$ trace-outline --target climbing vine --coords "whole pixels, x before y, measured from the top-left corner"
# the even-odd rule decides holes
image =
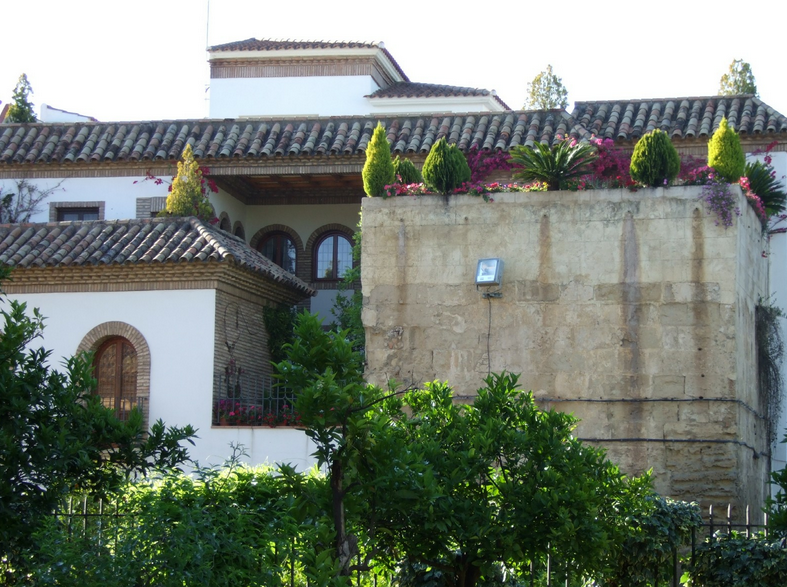
[[[782,407],[782,398],[784,383],[781,373],[781,367],[784,355],[784,344],[781,334],[779,319],[785,316],[784,312],[779,308],[768,303],[768,300],[760,299],[755,311],[755,329],[759,390],[765,401],[769,444],[775,442],[777,432],[775,427],[778,422]]]

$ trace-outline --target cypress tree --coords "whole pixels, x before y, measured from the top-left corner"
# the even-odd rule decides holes
[[[23,123],[38,122],[33,110],[33,105],[29,100],[29,95],[34,93],[25,73],[20,76],[13,93],[13,104],[11,104],[8,111],[7,120],[9,122]]]
[[[444,137],[433,145],[424,163],[422,171],[424,181],[427,186],[444,195],[449,193],[469,180],[471,176],[471,171],[464,155],[456,146],[448,144]]]
[[[410,159],[397,157],[393,161],[395,175],[398,179],[400,183],[405,185],[423,182],[423,178],[420,172]]]
[[[166,208],[158,216],[195,216],[204,221],[211,221],[214,217],[213,209],[205,192],[203,175],[199,165],[194,158],[191,145],[187,144],[183,152],[182,161],[178,162],[178,172],[172,183],[171,189],[166,201]]]
[[[394,164],[391,157],[390,147],[387,140],[384,127],[378,122],[366,151],[366,160],[362,171],[362,175],[365,193],[370,197],[383,195],[385,186],[393,184],[395,180]]]
[[[714,169],[727,183],[736,183],[744,173],[745,163],[745,158],[738,135],[729,125],[726,118],[722,118],[720,125],[708,143],[708,165]]]
[[[675,179],[680,169],[680,158],[674,146],[666,133],[657,129],[642,136],[636,145],[631,159],[630,172],[632,179],[647,186],[658,187]]]

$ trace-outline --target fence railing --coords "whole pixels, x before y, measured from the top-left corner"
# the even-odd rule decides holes
[[[291,391],[277,385],[275,380],[268,375],[240,372],[218,372],[215,376],[214,383],[212,425],[217,426],[300,426],[300,419],[294,408],[294,397]]]
[[[103,406],[112,409],[120,420],[126,421],[130,413],[134,408],[138,408],[144,415],[145,411],[145,398],[139,397],[120,397],[122,398],[99,396]]]
[[[103,552],[114,552],[119,537],[119,528],[137,528],[137,515],[126,513],[115,503],[106,502],[100,499],[93,500],[85,497],[78,499],[70,499],[60,511],[54,513],[60,523],[67,541],[80,540],[107,547]],[[732,508],[728,506],[726,515],[719,517],[711,505],[707,522],[691,533],[691,543],[680,552],[674,550],[652,569],[645,571],[653,577],[648,584],[653,587],[678,587],[683,570],[683,563],[690,560],[693,564],[697,546],[708,540],[722,540],[734,531],[744,533],[748,538],[760,531],[767,533],[766,524],[751,524],[747,507],[745,523],[735,522],[732,513]],[[568,564],[558,558],[547,556],[531,563],[520,577],[520,584],[535,587],[578,587],[586,584],[581,577],[573,575]],[[299,560],[302,549],[308,545],[300,545],[293,539],[288,539],[288,545],[283,550],[279,559],[285,585],[293,587],[309,584],[303,581]],[[354,571],[352,581],[354,585],[377,586],[377,576],[363,571]]]

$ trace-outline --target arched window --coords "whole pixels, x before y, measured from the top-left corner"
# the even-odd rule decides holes
[[[134,347],[127,339],[120,337],[112,337],[105,341],[99,348],[95,356],[94,366],[95,370],[95,376],[98,382],[96,392],[101,398],[103,405],[114,409],[119,418],[125,420],[130,410],[137,405],[137,353]]]
[[[260,252],[266,257],[287,271],[294,274],[296,269],[297,248],[293,240],[287,233],[281,232],[273,232],[266,236],[259,248]]]
[[[314,250],[314,279],[319,280],[336,280],[341,279],[346,271],[352,267],[352,245],[349,239],[345,234],[337,232],[331,232],[324,235],[317,243]]]

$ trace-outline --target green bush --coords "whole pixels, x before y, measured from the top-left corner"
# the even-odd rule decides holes
[[[540,143],[536,143],[534,149],[527,146],[519,146],[511,148],[511,162],[522,167],[522,171],[513,176],[526,182],[537,181],[545,183],[549,192],[565,188],[568,180],[580,177],[591,172],[591,164],[597,159],[594,147],[588,144],[573,144],[569,141],[562,141],[550,146]]]
[[[400,183],[405,185],[421,183],[423,182],[423,178],[420,172],[410,159],[397,157],[393,160],[395,175]]]
[[[708,144],[708,165],[714,169],[727,183],[736,183],[743,174],[745,166],[745,158],[738,135],[733,129],[729,127],[726,118],[722,118],[719,128],[714,133]]]
[[[740,533],[733,531],[729,537],[718,537],[707,541],[696,549],[694,563],[684,575],[683,579],[688,587],[783,587],[787,582],[787,546],[784,539],[772,539],[760,534],[750,538]]]
[[[630,172],[632,179],[647,186],[656,187],[664,185],[676,178],[680,169],[680,158],[668,135],[662,131],[657,129],[649,133],[645,134],[636,145],[631,159]]]
[[[782,188],[781,183],[776,177],[771,166],[758,161],[750,163],[746,163],[744,170],[744,175],[749,181],[749,186],[751,191],[760,197],[768,217],[784,213],[787,200],[787,192]]]
[[[425,184],[441,194],[448,194],[466,182],[470,181],[471,171],[464,154],[454,145],[449,145],[446,140],[443,138],[433,145],[423,165],[422,172]]]
[[[387,140],[384,127],[379,122],[366,150],[366,160],[362,171],[362,175],[365,193],[370,197],[383,195],[385,186],[394,183],[395,179],[394,165],[391,157],[390,146]]]

